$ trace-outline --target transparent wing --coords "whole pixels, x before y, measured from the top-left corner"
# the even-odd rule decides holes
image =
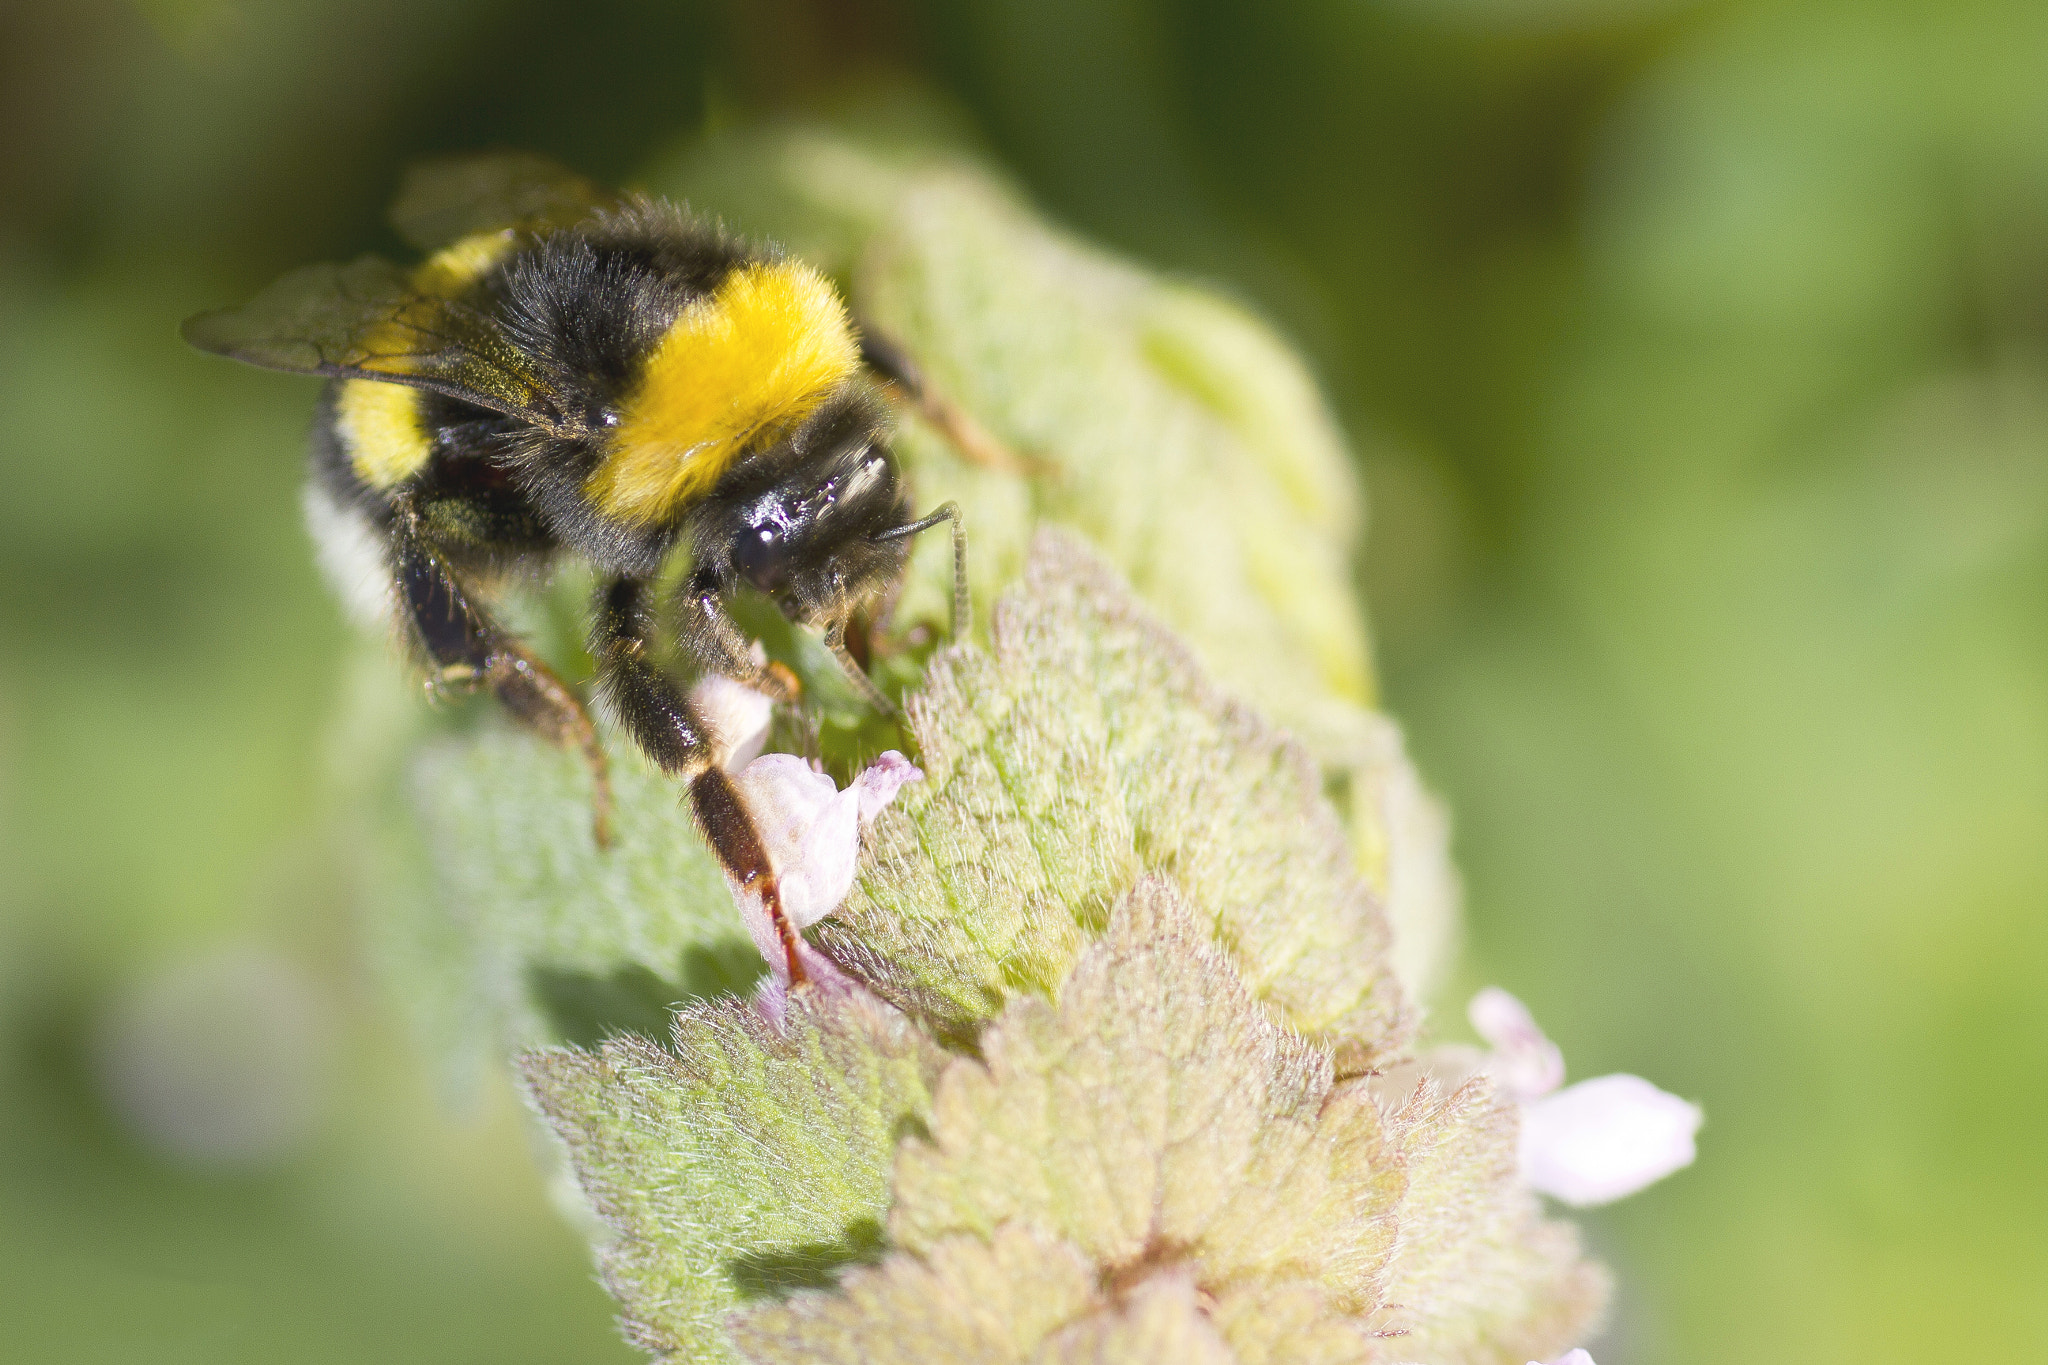
[[[508,228],[535,230],[573,225],[595,210],[617,201],[594,183],[547,158],[519,151],[432,159],[412,166],[389,213],[392,225],[409,244],[429,253],[471,234]]]
[[[197,348],[271,369],[335,377],[372,378],[438,391],[482,407],[555,427],[559,420],[553,404],[490,318],[458,300],[420,293],[402,269],[379,258],[366,256],[348,264],[315,264],[286,274],[243,307],[202,313],[184,323],[183,337]]]

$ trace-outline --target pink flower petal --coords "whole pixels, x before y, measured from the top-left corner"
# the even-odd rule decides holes
[[[1495,1050],[1485,1067],[1509,1095],[1525,1102],[1547,1095],[1561,1084],[1566,1071],[1560,1049],[1544,1034],[1522,1002],[1502,988],[1488,987],[1473,997],[1467,1013],[1474,1028]]]
[[[1579,1206],[1602,1204],[1624,1197],[1692,1163],[1696,1154],[1694,1137],[1704,1118],[1699,1108],[1633,1075],[1615,1074],[1587,1080],[1523,1106],[1519,1163],[1530,1186],[1567,1203]]]
[[[1547,1365],[1595,1365],[1593,1359],[1585,1349],[1579,1347],[1551,1361]],[[1543,1365],[1543,1363],[1531,1361],[1528,1365]]]
[[[859,792],[859,815],[862,825],[870,824],[893,800],[903,784],[923,779],[922,771],[894,750],[884,752],[856,778],[850,789]]]
[[[861,991],[865,988],[841,971],[833,960],[799,939],[798,953],[807,981],[806,990],[831,991]],[[760,982],[755,992],[754,1006],[765,1019],[779,1029],[786,1020],[791,995],[785,963]],[[768,960],[773,964],[783,962],[779,944]]]
[[[772,718],[773,702],[768,696],[724,675],[706,674],[692,687],[689,698],[691,711],[710,731],[721,768],[736,774],[754,760],[766,742]]]

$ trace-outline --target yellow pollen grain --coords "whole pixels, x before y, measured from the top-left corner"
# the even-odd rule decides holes
[[[858,369],[858,347],[846,311],[831,283],[816,270],[793,261],[746,266],[731,273],[710,295],[686,308],[655,347],[635,392],[625,404],[610,452],[587,481],[585,492],[604,513],[628,525],[656,525],[707,492],[736,458],[792,430]]]
[[[367,380],[347,380],[340,385],[336,398],[336,427],[356,473],[370,488],[388,489],[410,477],[428,462],[432,446],[420,417],[420,391],[401,384]]]

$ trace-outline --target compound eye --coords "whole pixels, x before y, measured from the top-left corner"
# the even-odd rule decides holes
[[[781,530],[773,525],[746,527],[740,534],[734,549],[733,560],[736,570],[746,581],[759,590],[772,593],[782,586],[788,571],[788,542]]]

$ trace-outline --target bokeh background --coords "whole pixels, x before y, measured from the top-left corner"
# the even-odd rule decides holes
[[[492,1087],[448,1095],[363,966],[330,783],[349,637],[315,577],[296,502],[311,384],[243,371],[183,350],[175,323],[305,260],[397,248],[380,216],[403,163],[430,151],[528,145],[616,179],[709,124],[842,99],[849,82],[909,78],[951,100],[1050,213],[1116,248],[1231,291],[1276,321],[1309,355],[1360,450],[1374,511],[1361,565],[1388,699],[1454,816],[1470,902],[1466,986],[1497,980],[1529,1000],[1580,1076],[1631,1069],[1707,1106],[1699,1166],[1584,1223],[1623,1285],[1601,1364],[2039,1359],[2048,1335],[2048,232],[2048,8],[2037,1],[1355,0],[799,0],[551,5],[534,0],[8,0],[0,6],[0,1361],[627,1362],[577,1236],[548,1207],[513,1099]]]

